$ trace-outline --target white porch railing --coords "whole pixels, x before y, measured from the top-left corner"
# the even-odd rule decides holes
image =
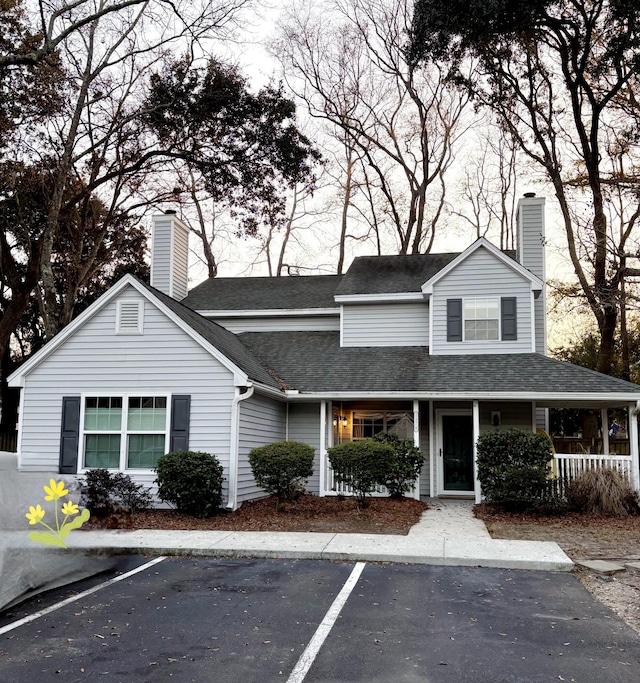
[[[632,459],[630,455],[616,455],[566,454],[556,453],[554,456],[554,475],[558,476],[562,488],[568,483],[574,480],[587,470],[608,468],[616,470],[633,484],[633,478]]]
[[[326,483],[324,495],[329,496],[333,495],[352,496],[353,492],[352,488],[348,485],[336,483],[332,468],[327,463],[325,481]],[[379,486],[369,495],[376,497],[385,497],[389,495],[385,486]]]

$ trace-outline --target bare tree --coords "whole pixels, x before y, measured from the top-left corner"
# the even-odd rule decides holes
[[[435,65],[425,69],[414,67],[407,58],[404,47],[412,16],[412,2],[385,3],[374,0],[335,0],[311,7],[311,3],[301,0],[289,11],[280,39],[274,44],[274,52],[281,61],[288,86],[306,102],[312,116],[325,120],[344,143],[349,173],[355,170],[352,160],[355,149],[368,170],[366,187],[384,199],[385,207],[384,223],[390,226],[399,253],[428,252],[433,242],[437,223],[445,203],[445,177],[453,159],[453,149],[463,131],[462,118],[469,99],[447,83],[446,74]],[[354,178],[348,174],[349,194],[353,189]],[[341,247],[339,262],[342,267],[345,251]],[[347,236],[343,221],[342,236]],[[352,205],[345,205],[347,215]]]

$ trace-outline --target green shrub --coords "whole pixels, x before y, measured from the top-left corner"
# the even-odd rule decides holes
[[[172,505],[179,511],[195,517],[210,517],[222,504],[223,467],[215,456],[207,453],[187,451],[180,451],[163,455],[158,460],[157,471],[158,496],[161,500]]]
[[[579,512],[596,513],[608,515],[623,515],[636,514],[640,512],[639,497],[629,481],[614,469],[608,468],[604,469],[592,469],[585,472],[569,484],[567,488],[567,499],[570,508]]]
[[[553,509],[555,492],[554,482],[549,478],[551,470],[549,463],[552,457],[551,444],[544,435],[513,429],[503,431],[491,431],[480,436],[477,445],[477,454],[478,476],[484,494],[488,502],[496,504],[508,510],[518,510]]]
[[[94,516],[106,516],[118,513],[135,513],[151,507],[152,498],[150,489],[134,482],[130,475],[119,472],[113,473],[106,469],[97,468],[87,471],[82,479],[80,479],[81,505],[89,509]]]
[[[351,487],[359,505],[364,508],[367,504],[366,496],[375,490],[377,486],[383,484],[388,480],[394,456],[394,451],[392,447],[386,444],[377,442],[370,439],[344,443],[327,449],[330,463],[333,470],[336,483],[343,484]]]
[[[396,435],[387,433],[380,433],[373,437],[374,441],[389,445],[393,450],[393,456],[387,478],[383,483],[387,488],[391,497],[400,497],[411,489],[418,477],[424,462],[424,456],[411,440],[402,439]]]
[[[249,455],[249,461],[256,483],[267,492],[278,497],[278,502],[293,500],[304,490],[304,486],[307,480],[313,473],[313,463],[315,452],[311,446],[300,442],[292,441],[283,441],[252,449]]]

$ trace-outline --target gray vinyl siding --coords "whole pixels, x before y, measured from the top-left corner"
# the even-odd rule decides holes
[[[154,220],[152,240],[151,269],[151,285],[163,292],[170,295],[171,289],[171,230],[172,220],[171,216],[162,217],[158,216]]]
[[[407,303],[396,302],[381,304],[345,304],[342,309],[342,346],[348,347],[395,346],[427,346],[429,342],[429,303],[425,302]]]
[[[480,248],[436,283],[431,299],[433,324],[431,353],[435,355],[440,354],[526,353],[532,351],[531,306],[530,283],[484,248]],[[447,342],[447,299],[456,298],[499,298],[503,296],[517,297],[517,341],[473,341]]]
[[[337,313],[335,316],[282,316],[229,318],[223,317],[217,318],[209,318],[233,333],[252,332],[293,331],[338,331],[340,327],[340,318]]]
[[[26,376],[23,399],[20,464],[22,471],[58,471],[62,400],[63,396],[87,394],[189,394],[191,398],[189,449],[216,454],[228,473],[231,406],[234,395],[233,374],[152,304],[144,299],[144,332],[140,335],[115,335],[117,301],[113,300],[98,312],[57,349]],[[151,486],[156,473],[139,470],[128,470],[141,483]],[[143,300],[133,287],[121,292],[120,299]]]
[[[240,402],[238,471],[237,498],[238,503],[265,496],[265,491],[256,485],[248,459],[249,452],[254,448],[285,440],[286,436],[286,404],[264,396],[254,395],[249,399]]]
[[[532,404],[527,402],[479,402],[480,434],[495,430],[502,431],[513,428],[531,432],[533,423],[532,408]],[[491,411],[498,411],[501,413],[500,418],[500,426],[494,427],[491,422]]]
[[[187,296],[188,292],[188,268],[189,246],[189,232],[176,225],[173,237],[172,285],[172,296],[177,300],[181,300]]]
[[[544,245],[545,228],[544,223],[544,199],[540,198],[521,200],[518,216],[520,242],[518,246],[519,259],[523,266],[527,268],[544,282],[545,278]],[[536,329],[535,333],[536,351],[546,355],[546,294],[544,290],[535,301],[534,308]]]
[[[314,468],[313,475],[309,479],[306,486],[307,490],[314,494],[319,494],[320,452],[320,404],[314,403],[306,403],[302,404],[290,404],[288,414],[288,436],[289,440],[298,441],[311,445],[315,450]]]

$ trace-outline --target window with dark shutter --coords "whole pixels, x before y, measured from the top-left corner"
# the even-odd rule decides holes
[[[517,340],[517,299],[514,297],[505,297],[501,299],[501,316],[502,338],[503,341],[513,341]]]
[[[462,341],[462,299],[447,299],[447,341]]]

